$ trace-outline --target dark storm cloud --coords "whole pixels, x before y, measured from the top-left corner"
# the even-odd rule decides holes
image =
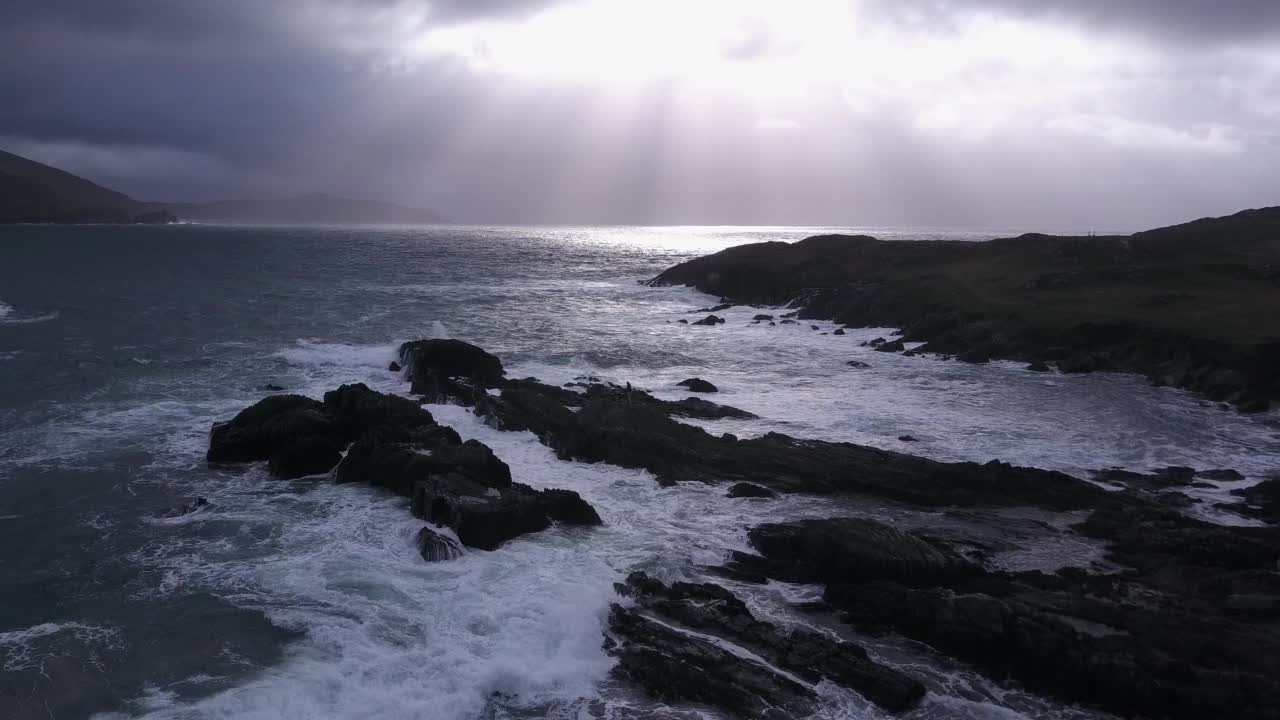
[[[1257,43],[1280,25],[1280,0],[1220,2],[1189,0],[863,0],[868,16],[929,37],[946,33],[975,11],[1106,32],[1141,35],[1176,59],[1162,69],[1111,75],[1087,104],[1062,118],[1038,116],[978,139],[918,128],[919,98],[893,98],[853,115],[839,92],[763,117],[748,101],[685,93],[659,81],[641,83],[620,100],[599,84],[514,77],[481,68],[460,55],[414,53],[413,40],[438,27],[523,20],[566,0],[216,0],[7,0],[0,11],[0,143],[146,198],[212,197],[264,190],[283,192],[330,191],[430,206],[457,220],[512,222],[975,223],[1002,221],[1062,225],[1089,209],[1101,223],[1163,221],[1171,210],[1206,214],[1248,202],[1240,190],[1276,187],[1275,167],[1277,118],[1280,77],[1214,54],[1218,46]],[[749,64],[797,52],[796,39],[779,37],[768,22],[750,22],[714,42],[724,60]],[[969,68],[954,84],[999,86],[1008,66]],[[663,37],[653,37],[654,53],[664,53]]]

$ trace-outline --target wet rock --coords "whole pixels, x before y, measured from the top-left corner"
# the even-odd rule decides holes
[[[703,308],[693,311],[695,313],[715,313],[724,311],[733,307],[733,305],[728,303],[723,303],[707,308]]]
[[[1280,524],[1280,477],[1271,477],[1249,487],[1232,490],[1232,495],[1243,498],[1245,502],[1225,506],[1226,508],[1238,513],[1274,524]],[[1277,567],[1280,569],[1280,560]]]
[[[782,315],[779,317],[784,318],[796,318],[799,314],[799,309]]]
[[[362,383],[345,385],[324,394],[324,406],[340,420],[345,434],[352,438],[371,428],[390,427],[406,429],[435,425],[433,416],[414,401],[398,396],[374,391]]]
[[[872,367],[867,363],[862,361],[856,360],[850,360],[845,363],[847,366],[860,369],[865,369]]]
[[[268,470],[272,476],[283,479],[294,479],[327,473],[342,460],[341,452],[346,443],[327,437],[312,437],[301,439],[286,446],[272,455],[268,461]]]
[[[888,341],[883,337],[877,337],[869,341],[862,343],[863,347],[864,346],[876,347],[883,344]]]
[[[177,516],[185,515],[198,512],[212,504],[204,497],[197,497],[177,510],[169,512],[169,514]]]
[[[876,345],[876,351],[885,352],[900,352],[906,349],[902,340],[894,340]]]
[[[975,576],[980,573],[980,569],[944,548],[913,535],[869,519],[841,518],[761,525],[749,531],[750,542],[767,559],[770,576],[793,582],[862,582],[872,580],[891,580],[909,586],[932,586]]]
[[[285,389],[283,386],[273,383],[269,383],[258,386],[256,389],[260,391],[271,392],[281,392]]]
[[[770,321],[774,320],[774,316],[769,314],[757,314],[751,318],[755,321]]]
[[[1025,367],[1026,370],[1034,372],[1050,372],[1051,370],[1050,366],[1044,362],[1039,360],[1037,360],[1032,362]]]
[[[396,361],[391,361],[387,369],[391,372],[399,372],[402,370],[402,366]]]
[[[692,325],[707,326],[713,326],[725,323],[724,319],[718,316],[711,314],[700,320],[693,322]]]
[[[415,483],[411,505],[413,514],[438,526],[451,528],[465,546],[494,551],[505,541],[550,527],[551,523],[537,491],[520,484],[513,484],[505,488],[487,487],[467,477],[458,474],[430,475]]]
[[[718,392],[718,388],[710,382],[697,377],[686,379],[676,384],[688,388],[691,392],[708,393],[713,393]]]
[[[795,320],[789,319],[780,320],[781,324],[788,325],[792,325],[797,324],[799,323]]]
[[[457,340],[447,339],[429,339],[404,343],[400,348],[400,360],[407,369],[412,392],[432,402],[460,402],[467,405],[473,404],[484,389],[498,387],[503,381],[505,373],[500,360],[495,356],[474,345]]]
[[[820,326],[816,325],[811,325],[811,330],[812,330],[816,331],[820,329]]]
[[[918,442],[918,439],[910,435],[902,435],[898,436],[898,440],[904,442]]]
[[[1218,481],[1233,481],[1245,479],[1243,475],[1234,469],[1225,468],[1227,469],[1212,469],[1196,471],[1195,476],[1201,478]]]
[[[603,523],[595,509],[574,491],[559,489],[546,489],[541,492],[541,500],[546,513],[553,521],[571,525],[597,526]]]
[[[647,469],[664,485],[679,481],[724,482],[750,482],[783,492],[855,492],[929,506],[953,505],[1032,506],[1060,509],[1101,507],[1127,501],[1095,486],[1060,473],[1016,467],[1002,463],[943,463],[854,444],[801,440],[774,433],[757,438],[732,440],[672,419],[690,400],[674,403],[647,400],[643,394],[634,393],[631,400],[609,388],[591,389],[585,398],[576,396],[576,414],[560,402],[560,395],[572,392],[548,386],[545,392],[530,386],[505,392],[478,405],[477,412],[499,427],[531,430],[561,458]]]
[[[709,640],[680,631],[658,622],[635,610],[613,604],[609,618],[609,630],[622,640],[611,652],[619,659],[614,674],[641,687],[658,701],[706,703],[745,718],[798,717],[811,714],[815,708],[813,691],[764,664],[735,655]]]
[[[845,328],[838,328],[832,332],[833,335],[842,336],[846,334]]]
[[[689,324],[688,320],[686,319],[679,319],[677,322],[680,324]]]
[[[721,638],[765,660],[757,666],[771,671],[774,667],[793,673],[813,684],[825,679],[835,684],[855,690],[890,711],[903,711],[915,705],[925,693],[924,686],[906,674],[874,663],[861,646],[809,631],[797,630],[784,634],[775,625],[755,618],[743,602],[727,590],[715,584],[676,582],[669,586],[640,572],[630,574],[625,584],[617,585],[618,594],[633,598],[637,606],[668,624]],[[642,631],[622,634],[627,643],[643,643],[648,639]],[[725,672],[726,668],[699,668],[700,674]],[[733,710],[721,701],[720,706]]]
[[[423,559],[429,562],[447,561],[460,557],[464,551],[457,541],[428,527],[422,527],[416,537],[415,543],[418,550]]]
[[[991,356],[987,350],[978,348],[965,351],[957,355],[956,359],[962,362],[973,364],[982,364],[990,362]]]
[[[777,497],[776,493],[768,489],[758,485],[744,482],[739,482],[730,487],[727,496],[733,498],[773,498]]]
[[[683,400],[659,406],[665,412],[671,415],[710,420],[730,418],[735,419],[754,419],[758,417],[754,414],[731,406],[714,403],[697,397],[690,397]]]
[[[346,438],[342,425],[323,403],[298,395],[277,395],[265,398],[238,413],[232,420],[214,424],[211,432],[209,449],[206,456],[209,462],[249,462],[267,460],[274,454],[303,439],[322,438],[338,443]]]

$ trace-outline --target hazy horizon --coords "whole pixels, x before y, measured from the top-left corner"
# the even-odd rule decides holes
[[[304,0],[267,4],[238,0],[201,6],[140,0],[102,4],[78,0],[16,0],[0,33],[6,61],[0,71],[0,146],[150,202],[205,202],[255,194],[296,195],[320,192],[428,209],[460,224],[847,226],[1135,230],[1280,203],[1280,3],[1139,0],[1126,3],[1004,0],[655,2],[641,4],[600,0],[505,0],[501,2]]]

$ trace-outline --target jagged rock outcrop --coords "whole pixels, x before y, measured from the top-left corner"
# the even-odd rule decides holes
[[[512,481],[509,467],[487,446],[475,440],[463,441],[453,429],[437,424],[430,413],[411,400],[374,391],[362,384],[345,385],[325,394],[324,403],[298,396],[275,396],[258,402],[228,422],[214,425],[208,459],[218,462],[247,462],[267,459],[272,474],[286,479],[332,471],[336,483],[361,482],[410,498],[413,513],[441,527],[450,527],[464,545],[489,550],[519,535],[544,529],[554,522],[578,525],[601,525],[597,512],[574,491],[550,489],[540,491]],[[459,376],[482,383],[500,377],[500,366],[487,365],[486,374],[460,370],[442,360],[436,364],[452,374],[436,376],[450,382]],[[423,534],[418,541],[424,555],[442,553],[440,541]]]
[[[873,662],[861,646],[802,629],[784,632],[771,623],[755,618],[742,601],[719,585],[678,582],[667,585],[638,571],[617,587],[620,594],[635,600],[635,609],[614,605],[610,618],[610,632],[621,642],[612,650],[621,659],[616,673],[633,681],[661,699],[704,702],[747,717],[761,717],[773,709],[793,716],[812,712],[815,694],[809,684],[825,680],[855,690],[890,711],[903,711],[915,705],[925,693],[924,685],[902,672]],[[763,662],[736,654],[686,630],[721,638],[760,658]]]
[[[726,572],[757,573],[789,581],[825,583],[824,600],[865,632],[897,632],[972,664],[996,678],[1013,678],[1035,691],[1099,707],[1124,716],[1194,718],[1213,716],[1229,705],[1235,718],[1274,718],[1280,716],[1280,635],[1273,624],[1258,625],[1258,618],[1273,618],[1280,605],[1280,575],[1274,571],[1280,548],[1280,529],[1218,527],[1145,504],[1096,510],[1080,527],[1080,533],[1110,542],[1110,557],[1134,570],[1098,576],[1074,567],[1052,574],[995,572],[958,559],[938,542],[861,519],[809,521],[761,526],[750,532],[751,541],[763,556],[736,554]]]

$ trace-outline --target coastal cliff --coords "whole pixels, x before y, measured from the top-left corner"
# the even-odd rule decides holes
[[[739,304],[795,304],[800,318],[831,319],[853,327],[891,326],[904,328],[903,341],[926,343],[908,352],[937,354],[975,363],[1004,358],[1056,365],[1061,372],[1119,371],[1143,374],[1157,383],[1189,389],[1247,412],[1265,411],[1280,395],[1280,333],[1273,314],[1280,305],[1280,206],[1121,236],[1072,237],[1031,234],[982,242],[931,241],[887,242],[867,236],[819,235],[796,243],[770,242],[739,246],[677,265],[650,281],[655,285],[689,285]]]

